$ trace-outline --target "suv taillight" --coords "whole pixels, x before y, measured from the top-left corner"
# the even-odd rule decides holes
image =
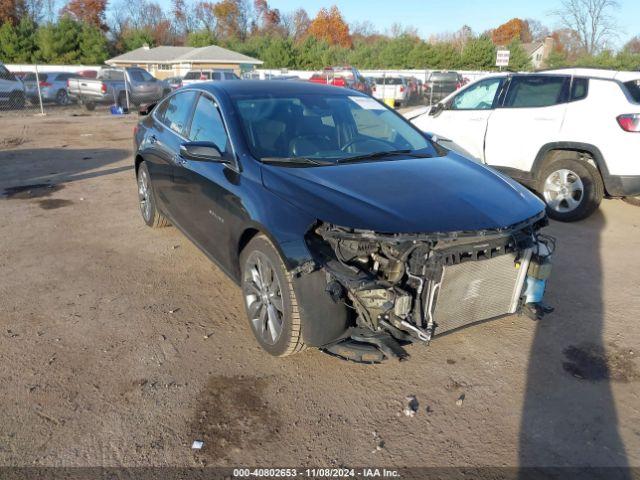
[[[404,93],[405,89],[404,85],[403,87],[402,85],[399,90],[401,92],[399,93]]]
[[[107,88],[106,84],[102,83],[101,86],[101,92],[104,94],[108,93],[107,92]]]
[[[640,132],[640,114],[625,114],[617,117],[618,123],[622,129],[628,132]]]
[[[41,88],[50,87],[52,86],[52,84],[45,81],[41,81],[40,80],[39,85]]]

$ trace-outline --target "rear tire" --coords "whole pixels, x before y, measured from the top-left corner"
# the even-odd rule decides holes
[[[70,102],[68,95],[66,90],[62,89],[57,92],[56,97],[56,103],[60,105],[65,106],[69,104]]]
[[[278,252],[270,240],[264,235],[255,236],[240,254],[241,278],[245,309],[250,326],[259,345],[273,356],[283,357],[297,353],[306,348],[302,338],[302,322],[291,276],[287,270]]]
[[[144,161],[139,166],[137,174],[138,193],[140,205],[140,209],[143,219],[148,226],[152,228],[162,228],[170,225],[168,219],[158,210],[154,192],[147,166]]]
[[[86,102],[85,105],[86,110],[90,111],[94,111],[96,107],[96,104],[93,102]]]
[[[604,195],[604,185],[599,172],[596,167],[580,159],[572,152],[558,152],[545,164],[540,173],[540,178],[537,190],[542,196],[547,206],[547,212],[550,217],[558,221],[569,222],[577,221],[585,218],[592,214],[599,206]]]
[[[20,110],[24,108],[25,106],[26,101],[25,96],[22,92],[15,92],[10,95],[9,100],[10,107]]]

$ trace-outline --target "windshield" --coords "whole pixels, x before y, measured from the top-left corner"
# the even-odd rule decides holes
[[[318,163],[338,163],[372,154],[379,158],[384,157],[383,152],[397,153],[402,152],[422,156],[437,156],[436,150],[425,136],[400,116],[370,97],[338,95],[301,94],[281,97],[262,95],[249,98],[237,97],[233,99],[242,122],[249,147],[255,157],[264,160],[303,158],[323,161]]]

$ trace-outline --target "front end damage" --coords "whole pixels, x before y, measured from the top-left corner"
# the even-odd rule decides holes
[[[537,320],[552,310],[541,302],[545,284],[551,269],[550,260],[555,247],[554,238],[538,233],[547,223],[546,217],[542,215],[506,229],[468,232],[422,234],[384,234],[321,223],[310,231],[306,239],[314,258],[316,272],[319,268],[326,275],[325,291],[333,303],[346,309],[348,328],[344,335],[324,348],[331,353],[357,361],[373,362],[388,358],[405,359],[408,355],[402,345],[414,342],[429,343],[433,337],[478,322],[520,312]]]

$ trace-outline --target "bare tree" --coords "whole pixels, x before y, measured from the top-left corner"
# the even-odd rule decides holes
[[[586,54],[594,54],[606,47],[608,42],[618,36],[614,20],[610,13],[619,7],[617,0],[561,0],[562,8],[554,12],[564,27],[576,31],[582,48]]]
[[[538,20],[529,18],[525,20],[528,24],[530,33],[533,41],[541,41],[551,34],[550,30],[543,24]]]

